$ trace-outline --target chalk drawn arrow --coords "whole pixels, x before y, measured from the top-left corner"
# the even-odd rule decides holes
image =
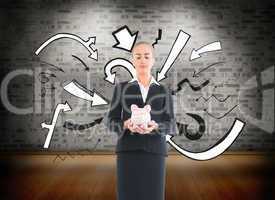
[[[103,79],[105,80],[112,84],[115,84],[115,81],[116,73],[111,73],[112,69],[118,66],[122,66],[123,67],[129,72],[132,77],[136,77],[136,71],[134,67],[131,62],[123,58],[117,58],[110,60],[105,66],[104,70],[105,74],[105,78]]]
[[[245,125],[245,122],[241,121],[242,120],[236,118],[232,126],[225,136],[218,141],[215,145],[211,147],[207,150],[202,152],[190,152],[178,146],[172,139],[173,136],[169,135],[166,135],[166,142],[170,144],[172,146],[181,154],[195,160],[207,160],[212,159],[223,153],[224,151],[230,147],[239,135],[243,129]]]
[[[166,73],[167,75],[167,73],[173,65],[173,64],[180,53],[187,43],[189,39],[191,36],[183,31],[181,30],[180,30],[174,43],[164,64],[159,72],[157,72],[157,80],[158,82],[162,80],[167,78]]]
[[[93,59],[96,60],[98,59],[98,54],[97,50],[92,48],[91,45],[96,43],[96,37],[89,37],[87,41],[84,41],[83,39],[76,35],[67,33],[59,33],[51,37],[40,46],[35,52],[36,55],[40,55],[38,54],[47,46],[51,43],[55,41],[56,40],[64,38],[69,38],[79,42],[81,44],[90,52],[90,55],[88,57]]]
[[[53,133],[57,120],[58,116],[62,109],[64,112],[71,111],[71,109],[70,105],[66,102],[63,104],[61,103],[56,106],[55,110],[54,115],[51,121],[51,124],[46,124],[45,122],[41,123],[41,127],[43,128],[47,128],[49,129],[48,134],[46,138],[46,140],[44,144],[44,148],[48,148],[52,137]]]
[[[193,76],[191,77],[199,77],[199,74],[204,71],[211,67],[217,65],[218,64],[222,64],[225,62],[216,62],[214,63],[209,65],[200,71],[198,72],[197,73],[194,69]]]
[[[204,46],[196,50],[197,49],[193,49],[191,54],[190,57],[190,61],[192,61],[193,60],[201,57],[201,54],[208,52],[217,51],[222,49],[220,40],[215,42],[211,43]]]
[[[72,81],[63,87],[66,91],[75,96],[81,98],[85,100],[93,102],[91,104],[92,108],[94,106],[102,105],[106,105],[109,103],[98,93],[97,93],[95,89],[92,91],[89,90],[80,84],[75,80]]]
[[[112,46],[115,48],[117,48],[131,52],[137,38],[138,32],[138,31],[133,34],[131,32],[129,28],[125,25],[112,33],[117,42],[115,45]]]

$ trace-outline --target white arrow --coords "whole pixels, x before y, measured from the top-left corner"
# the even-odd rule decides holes
[[[41,123],[42,128],[48,128],[49,130],[48,134],[46,138],[46,140],[44,144],[44,148],[48,148],[53,134],[54,128],[56,124],[58,116],[61,110],[65,111],[63,112],[71,111],[71,108],[67,102],[66,102],[63,104],[61,103],[56,106],[53,118],[52,119],[51,124],[46,124],[45,122]]]
[[[235,140],[241,132],[244,127],[245,124],[246,123],[238,119],[235,119],[233,125],[229,131],[225,136],[225,137],[218,141],[216,145],[215,145],[209,149],[203,152],[193,153],[195,152],[190,152],[180,147],[170,139],[173,137],[170,135],[166,135],[166,141],[171,145],[180,153],[192,159],[199,160],[207,160],[212,159],[223,153],[226,149],[230,147],[230,146]]]
[[[104,70],[105,74],[105,78],[103,79],[113,84],[115,83],[115,79],[116,73],[113,73],[112,75],[111,71],[114,67],[118,66],[122,66],[123,67],[129,72],[132,77],[136,77],[136,71],[134,67],[131,62],[125,59],[121,58],[117,58],[110,60],[105,66]]]
[[[87,41],[85,41],[81,38],[79,36],[72,34],[64,33],[60,33],[53,36],[43,43],[35,52],[36,56],[37,55],[48,45],[52,42],[59,39],[64,38],[69,38],[77,41],[83,45],[90,53],[89,57],[95,60],[99,59],[98,58],[98,55],[97,50],[92,48],[90,45],[95,44],[96,38],[97,37],[89,37]]]
[[[219,41],[216,42],[214,42],[206,45],[202,47],[197,50],[193,49],[191,54],[190,57],[190,61],[201,57],[200,53],[201,54],[208,52],[217,51],[222,49],[221,46],[221,42]]]
[[[178,56],[187,43],[189,39],[191,36],[183,31],[181,30],[180,30],[174,43],[164,64],[161,69],[160,72],[157,72],[157,81],[160,81],[166,78],[167,78],[166,74],[172,66]]]
[[[117,48],[131,52],[137,38],[138,32],[138,30],[136,33],[132,34],[128,27],[125,25],[112,33],[112,34],[115,38],[117,42],[115,45],[112,46],[115,48]]]
[[[92,101],[91,107],[92,106],[102,105],[106,105],[109,103],[99,94],[97,94],[95,89],[92,91],[89,90],[80,84],[75,80],[72,81],[63,87],[66,91],[77,97],[90,101]]]

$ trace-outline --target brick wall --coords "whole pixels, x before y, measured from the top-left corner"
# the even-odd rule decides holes
[[[224,136],[236,117],[247,122],[243,132],[230,148],[232,150],[244,150],[259,151],[274,150],[274,69],[275,61],[274,52],[275,36],[273,31],[275,6],[271,1],[203,1],[186,0],[180,1],[104,1],[92,0],[70,1],[28,1],[9,1],[0,3],[0,25],[1,107],[1,128],[0,147],[1,151],[12,150],[42,150],[49,129],[41,129],[41,122],[50,122],[56,105],[67,100],[73,110],[59,115],[49,150],[69,150],[92,149],[96,144],[96,149],[113,151],[117,139],[115,135],[108,134],[103,123],[82,131],[72,131],[62,127],[66,120],[80,124],[89,123],[98,118],[106,116],[109,106],[91,107],[89,102],[76,98],[63,90],[62,85],[74,79],[91,89],[95,89],[110,101],[114,87],[104,80],[104,66],[109,60],[119,57],[130,59],[130,53],[112,47],[116,42],[111,33],[126,24],[132,32],[139,31],[138,40],[144,40],[153,43],[158,35],[158,30],[162,29],[162,37],[155,46],[156,56],[156,64],[153,70],[153,75],[162,67],[180,29],[189,33],[191,38],[175,62],[166,79],[161,82],[173,89],[177,89],[177,83],[186,78],[194,85],[198,86],[209,79],[209,84],[198,91],[194,91],[185,83],[182,90],[173,96],[177,121],[183,124],[189,124],[188,128],[190,132],[198,130],[198,124],[187,113],[197,114],[205,120],[206,131],[200,139],[191,141],[182,134],[173,139],[180,145],[191,151],[201,151],[207,149]],[[89,52],[75,41],[67,39],[58,40],[49,45],[37,56],[33,53],[45,40],[58,33],[69,33],[77,35],[85,40],[92,36],[96,36],[95,46],[98,51],[98,61],[88,58]],[[188,61],[191,51],[214,41],[221,41],[222,50],[205,54],[199,59]],[[118,81],[130,80],[130,75],[122,68],[115,68]],[[84,61],[91,70],[86,71],[81,63],[71,55],[76,55]],[[202,98],[209,98],[214,93],[220,100],[230,96],[223,103],[213,97],[208,100]],[[56,71],[46,62],[62,68],[64,72]],[[41,77],[40,72],[55,74],[55,76]],[[225,62],[204,70],[208,65],[216,62]],[[198,77],[192,77],[194,71],[203,70]],[[8,77],[14,74],[19,74],[10,80],[5,91]],[[18,108],[24,109],[25,114],[18,114]],[[101,141],[97,144],[99,137]]]

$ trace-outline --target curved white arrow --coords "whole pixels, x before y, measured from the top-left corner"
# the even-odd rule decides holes
[[[43,43],[35,52],[36,56],[37,55],[48,45],[52,42],[59,39],[64,38],[69,38],[77,41],[83,45],[90,53],[89,57],[95,60],[99,59],[98,58],[98,55],[97,50],[92,48],[90,45],[95,44],[96,38],[97,37],[89,37],[87,41],[85,41],[81,38],[79,36],[72,34],[64,33],[60,33],[53,36]]]
[[[48,148],[52,137],[55,125],[57,121],[58,116],[61,110],[65,111],[63,112],[71,111],[71,108],[67,102],[66,102],[63,104],[61,103],[56,106],[55,110],[54,115],[51,121],[51,124],[46,124],[45,122],[41,123],[41,127],[44,128],[48,128],[49,130],[48,134],[46,138],[46,140],[44,144],[44,148]]]
[[[134,67],[131,62],[123,58],[117,58],[110,60],[105,66],[104,70],[105,74],[105,78],[103,79],[113,84],[115,83],[115,79],[116,73],[113,73],[112,75],[111,71],[114,67],[118,66],[122,66],[123,67],[129,72],[132,77],[136,77],[136,71]]]
[[[131,52],[137,38],[138,32],[138,31],[132,35],[130,29],[125,25],[112,33],[112,34],[115,38],[117,42],[115,45],[112,46],[115,48],[117,48]]]
[[[80,84],[75,80],[72,81],[63,87],[66,91],[77,97],[90,101],[92,101],[91,107],[92,106],[103,105],[107,105],[108,103],[100,94],[96,93],[96,91],[95,89],[92,91],[89,90]]]
[[[216,145],[215,145],[209,149],[203,152],[193,153],[195,152],[190,152],[180,147],[174,142],[171,140],[172,136],[170,135],[166,135],[166,141],[171,145],[180,153],[192,159],[199,160],[207,160],[212,159],[223,153],[226,149],[230,147],[230,146],[235,140],[241,132],[245,125],[245,122],[242,121],[236,118],[233,124],[233,125],[228,132],[222,139],[218,141]]]
[[[219,41],[217,41],[206,45],[202,47],[197,50],[193,49],[191,54],[190,57],[190,61],[201,57],[200,53],[201,54],[208,52],[217,51],[222,49],[221,44],[221,42]]]
[[[157,72],[157,80],[158,82],[166,78],[167,78],[166,74],[172,66],[178,56],[187,43],[189,39],[191,36],[183,31],[181,30],[180,30],[174,43],[164,64],[159,72]]]

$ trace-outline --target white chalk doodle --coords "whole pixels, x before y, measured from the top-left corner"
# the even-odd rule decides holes
[[[66,91],[75,96],[92,102],[91,106],[103,105],[107,105],[108,103],[101,95],[97,93],[95,89],[92,91],[89,90],[80,84],[75,80],[72,81],[63,87]]]
[[[46,140],[44,144],[44,148],[48,148],[52,137],[53,133],[57,120],[59,114],[62,109],[64,112],[71,111],[71,109],[70,105],[66,102],[63,104],[61,103],[56,106],[55,110],[54,115],[51,121],[51,124],[46,124],[45,122],[41,123],[42,128],[47,128],[49,129],[48,134],[46,138]]]
[[[197,49],[193,49],[191,54],[190,57],[190,61],[192,61],[193,60],[201,57],[201,54],[208,52],[210,52],[217,51],[222,49],[220,40],[215,42],[211,43],[204,46],[196,50]]]
[[[105,65],[104,72],[105,72],[105,76],[104,80],[105,80],[111,83],[111,84],[115,84],[115,81],[116,73],[111,73],[111,71],[114,67],[118,66],[122,66],[123,67],[129,72],[132,77],[136,77],[136,71],[134,67],[131,62],[123,58],[116,58],[111,60]]]
[[[98,54],[97,49],[93,49],[91,46],[93,43],[94,45],[96,41],[96,37],[89,37],[87,41],[84,41],[83,39],[76,35],[68,33],[60,33],[51,37],[40,46],[35,52],[36,55],[40,55],[38,54],[47,46],[54,41],[63,38],[69,38],[77,41],[83,45],[90,53],[90,54],[88,57],[93,59],[96,60],[98,59]]]
[[[187,43],[191,36],[183,31],[181,30],[180,30],[174,43],[164,64],[159,72],[157,72],[157,81],[160,81],[167,78],[166,74],[170,69],[178,56]]]
[[[190,152],[178,146],[172,139],[173,136],[169,135],[166,135],[166,141],[172,146],[180,153],[183,155],[195,160],[207,160],[212,159],[223,153],[224,151],[230,147],[239,135],[243,129],[245,125],[245,122],[241,121],[242,120],[236,118],[232,126],[225,136],[218,141],[214,146],[209,148],[208,150],[201,152]]]
[[[125,25],[112,33],[117,42],[113,47],[116,48],[124,50],[131,52],[136,40],[137,39],[138,31],[133,34],[131,34],[131,32],[129,28]]]

